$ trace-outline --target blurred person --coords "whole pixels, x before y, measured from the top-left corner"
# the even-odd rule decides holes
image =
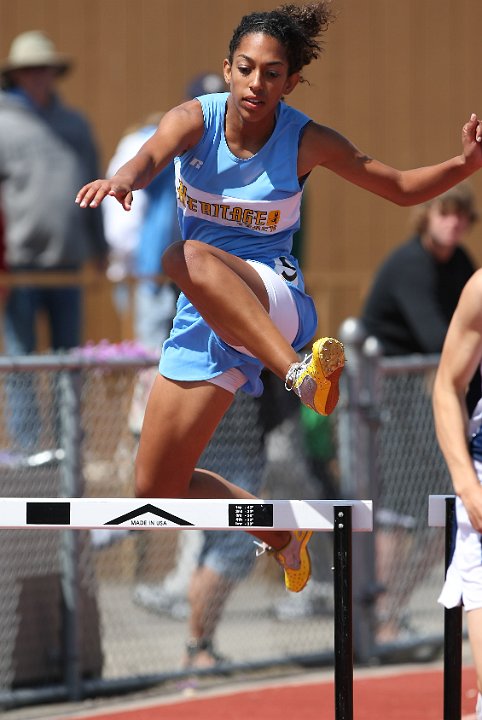
[[[413,217],[413,237],[390,253],[378,271],[362,310],[362,321],[367,333],[380,341],[385,356],[402,356],[416,354],[436,354],[441,352],[449,324],[462,290],[476,268],[463,243],[478,217],[474,195],[468,183],[460,183],[439,196],[415,209]],[[406,403],[398,403],[396,396],[385,398],[385,405],[395,429],[389,444],[393,453],[395,447],[410,447],[410,454],[417,458],[417,472],[409,471],[404,463],[392,464],[389,478],[383,478],[379,490],[377,517],[377,554],[378,576],[384,590],[379,602],[379,623],[378,636],[381,641],[395,639],[407,629],[404,614],[409,593],[424,573],[425,560],[414,556],[411,539],[419,521],[414,515],[414,508],[420,508],[419,500],[434,490],[439,475],[444,473],[442,463],[436,468],[431,457],[426,457]],[[403,595],[395,591],[400,577],[400,565],[410,564],[412,582],[406,583]],[[425,406],[427,417],[432,418],[430,392],[428,387],[423,397],[417,396],[418,411]]]
[[[385,356],[402,356],[416,353],[435,354],[441,351],[449,323],[463,288],[474,271],[474,263],[466,250],[462,245],[478,216],[473,192],[466,182],[459,184],[432,200],[421,205],[414,212],[413,237],[390,253],[377,272],[362,311],[362,321],[368,333],[380,341]]]
[[[248,576],[253,567],[256,558],[252,538],[247,534],[234,531],[203,531],[202,543],[195,568],[190,579],[188,592],[189,610],[188,624],[189,632],[183,664],[184,668],[208,668],[227,659],[215,649],[215,635],[227,601],[235,587]],[[262,412],[260,400],[240,394],[219,424],[212,442],[207,447],[201,458],[202,465],[209,471],[229,476],[234,482],[245,490],[256,495],[261,491],[265,462],[264,429],[262,423]]]
[[[169,165],[145,188],[138,191],[130,213],[126,214],[114,198],[107,198],[102,206],[105,232],[110,251],[107,273],[109,279],[121,284],[116,288],[115,296],[117,308],[121,313],[126,311],[130,299],[129,284],[123,286],[123,281],[130,278],[137,278],[134,288],[134,336],[146,348],[160,352],[162,344],[168,335],[175,312],[176,291],[172,284],[159,282],[155,277],[162,274],[162,255],[169,245],[180,238],[179,227],[177,220],[175,195],[173,191],[175,181],[173,165]],[[137,127],[129,129],[121,139],[107,168],[107,173],[112,174],[140,149],[146,140],[154,134],[163,113],[150,113]]]
[[[437,439],[450,473],[456,498],[456,512],[457,528],[454,554],[446,574],[446,579],[438,601],[448,609],[462,604],[466,614],[469,639],[477,676],[478,694],[476,706],[476,719],[482,720],[482,557],[481,553],[482,531],[482,402],[480,398],[469,418],[466,399],[468,387],[474,372],[482,372],[482,270],[478,270],[468,282],[463,291],[446,336],[434,385],[433,406]]]
[[[159,373],[150,394],[136,462],[136,492],[139,497],[169,496],[199,498],[251,499],[252,495],[219,475],[198,467],[198,460],[239,389],[258,397],[262,392],[261,372],[264,366],[285,382],[286,390],[295,392],[303,402],[322,414],[331,415],[339,399],[339,379],[344,366],[344,351],[341,342],[325,336],[314,343],[312,353],[302,361],[297,353],[312,339],[318,322],[314,302],[305,291],[301,269],[291,253],[293,235],[299,224],[301,196],[306,179],[317,166],[326,168],[354,184],[401,205],[414,205],[431,199],[477,171],[482,165],[482,125],[474,112],[462,128],[462,152],[433,166],[400,171],[364,154],[338,132],[317,123],[283,101],[303,78],[302,71],[321,52],[321,36],[334,18],[329,2],[319,2],[301,6],[288,5],[244,16],[232,36],[223,72],[230,92],[208,95],[182,104],[166,113],[153,137],[110,179],[97,179],[80,188],[75,201],[83,208],[97,208],[106,196],[114,195],[127,211],[131,208],[133,191],[146,185],[175,158],[178,208],[183,240],[170,246],[163,257],[164,270],[181,290],[171,335],[163,346]],[[312,575],[308,546],[312,533],[304,530],[266,530],[252,531],[283,569],[286,589],[299,593]]]
[[[57,82],[71,70],[72,61],[65,55],[57,51],[53,43],[43,32],[35,30],[22,33],[13,40],[7,59],[0,66],[2,89],[0,93],[0,187],[5,226],[5,260],[9,273],[79,273],[86,260],[93,259],[100,269],[104,270],[107,247],[103,232],[101,211],[96,211],[87,218],[71,200],[76,187],[98,172],[97,152],[88,122],[80,113],[63,104],[57,90]],[[36,350],[36,319],[40,310],[46,313],[50,330],[51,350],[65,350],[80,345],[82,338],[82,293],[79,285],[59,286],[53,280],[52,285],[13,286],[8,293],[4,313],[3,335],[4,349],[7,355],[26,355]],[[9,399],[9,428],[13,438],[24,452],[37,450],[41,425],[30,376],[23,376],[16,385],[11,377],[7,383]]]

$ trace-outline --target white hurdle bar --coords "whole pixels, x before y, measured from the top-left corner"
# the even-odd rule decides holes
[[[444,610],[444,667],[443,720],[461,720],[462,664],[462,636],[463,630],[462,607],[456,607]],[[455,503],[456,498],[452,495],[429,495],[428,521],[429,527],[445,527],[445,573],[449,567],[455,547],[456,522]]]
[[[25,530],[54,530],[121,529],[142,530],[177,529],[274,531],[300,529],[333,532],[334,612],[334,666],[335,720],[353,720],[353,651],[352,532],[369,532],[373,530],[373,508],[371,500],[271,500],[184,499],[78,498],[0,498],[0,529]],[[79,700],[82,696],[82,681],[78,659],[79,653],[74,650],[71,657],[66,660],[66,678],[70,700]],[[77,647],[80,630],[76,610],[72,607],[67,622],[67,631],[71,634],[73,648]],[[75,596],[76,566],[67,571],[68,592],[71,599]],[[75,566],[75,542],[71,541],[68,547]],[[70,538],[76,534],[68,531],[65,537]]]
[[[334,508],[349,505],[352,509],[352,530],[357,531],[371,531],[373,527],[372,501],[281,500],[172,499],[83,498],[0,498],[0,529],[98,529],[103,528],[116,529],[149,530],[175,528],[213,530],[280,530],[309,529],[319,531],[334,531]]]

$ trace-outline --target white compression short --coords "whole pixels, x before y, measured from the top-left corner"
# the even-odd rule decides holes
[[[257,271],[264,283],[269,298],[269,313],[270,317],[287,341],[292,344],[296,337],[299,327],[298,311],[294,297],[286,282],[277,272],[261,262],[249,260],[247,262]],[[238,368],[233,368],[207,381],[225,389],[234,394],[246,381],[245,375]],[[237,351],[253,356],[246,348],[239,346],[231,346]]]
[[[452,608],[462,604],[466,611],[482,608],[482,536],[471,525],[466,511],[461,500],[457,497],[456,504],[457,530],[455,551],[450,565],[447,571],[446,578],[443,589],[438,601],[447,608]],[[482,463],[474,460],[474,466],[479,479],[482,483]]]

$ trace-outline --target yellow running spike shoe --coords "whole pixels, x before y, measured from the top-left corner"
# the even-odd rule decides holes
[[[254,541],[258,548],[255,554],[258,556],[266,552],[274,557],[284,571],[286,589],[292,592],[299,592],[304,589],[311,576],[311,561],[307,545],[314,531],[307,530],[296,530],[291,532],[291,538],[287,545],[279,550],[276,550],[263,542]]]
[[[291,532],[291,538],[288,544],[280,550],[272,550],[276,560],[284,570],[286,589],[292,592],[300,592],[307,584],[311,576],[311,561],[307,545],[313,533],[312,531],[306,530],[296,530]]]
[[[322,415],[330,415],[336,407],[339,397],[339,381],[345,362],[344,347],[341,342],[333,338],[325,337],[316,341],[313,346],[312,353],[302,361],[291,365],[286,376],[285,386],[287,390],[293,390],[300,398],[303,403]]]

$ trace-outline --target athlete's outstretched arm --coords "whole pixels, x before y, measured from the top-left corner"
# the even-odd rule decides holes
[[[470,279],[464,289],[453,317],[446,337],[434,386],[433,401],[435,424],[438,441],[450,472],[455,493],[460,497],[468,513],[471,522],[475,530],[482,531],[482,489],[477,478],[469,452],[467,435],[468,419],[465,397],[468,385],[482,358],[482,270],[478,270]]]
[[[298,166],[298,174],[301,178],[318,165],[329,169],[352,183],[402,206],[409,206],[424,202],[442,193],[471,175],[482,167],[482,123],[474,113],[462,128],[462,153],[443,162],[434,165],[407,170],[399,170],[370,157],[359,150],[343,136],[331,129],[311,122],[307,127],[301,142]]]
[[[155,133],[140,149],[137,154],[120,168],[111,178],[95,180],[80,188],[75,201],[82,208],[98,206],[107,195],[114,196],[127,211],[131,208],[133,191],[145,187],[176,155],[180,155],[199,141],[203,131],[203,117],[200,103],[196,100],[191,100],[176,107],[163,116]]]

